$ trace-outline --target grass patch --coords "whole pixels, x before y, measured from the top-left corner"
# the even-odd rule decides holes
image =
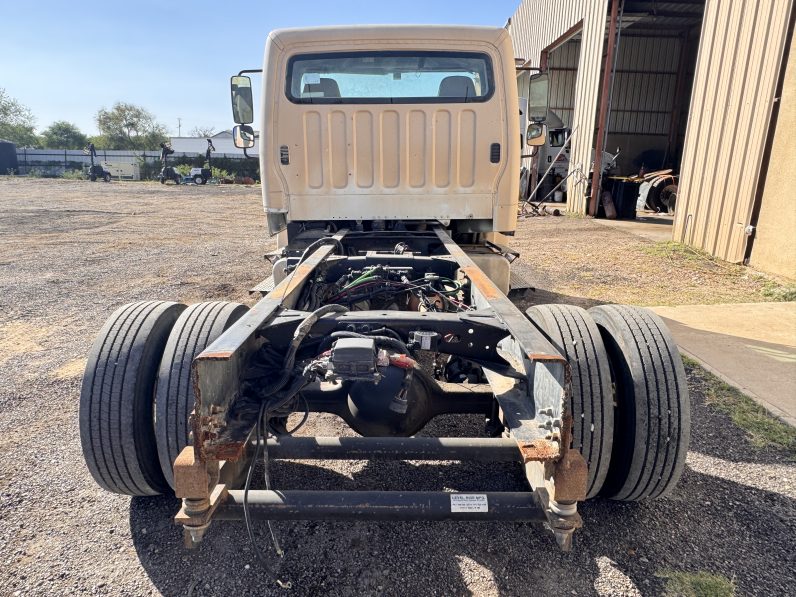
[[[714,257],[706,252],[675,241],[661,241],[642,246],[641,250],[648,255],[667,258],[677,263],[698,266],[730,275],[740,275],[745,272],[745,267],[729,263]]]
[[[796,301],[796,285],[792,284],[783,285],[769,279],[764,285],[762,292],[763,296],[773,301],[786,302]]]
[[[657,574],[661,578],[666,579],[666,583],[664,595],[668,597],[733,597],[736,593],[735,583],[730,579],[721,575],[713,574],[701,571],[697,573],[669,571],[665,571]]]
[[[686,356],[682,356],[684,364],[688,369],[694,370],[703,383],[706,403],[730,417],[734,424],[747,432],[751,444],[759,448],[773,448],[786,451],[791,459],[796,459],[796,429],[771,414],[762,406],[735,388],[704,369],[697,361]]]

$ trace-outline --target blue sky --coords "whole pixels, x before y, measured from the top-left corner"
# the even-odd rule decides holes
[[[504,25],[519,4],[519,0],[340,0],[313,1],[301,0],[245,2],[240,0],[176,2],[143,0],[72,3],[61,0],[39,0],[35,2],[14,1],[5,5],[2,11],[3,26],[0,41],[0,86],[35,113],[39,131],[55,120],[71,120],[87,133],[96,133],[94,117],[98,109],[122,101],[138,104],[153,112],[172,134],[177,134],[177,117],[182,118],[183,136],[195,126],[210,126],[218,130],[232,126],[228,95],[228,77],[243,68],[260,68],[266,34],[273,28],[344,24],[393,23]]]

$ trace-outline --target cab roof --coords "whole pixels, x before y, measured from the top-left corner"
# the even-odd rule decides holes
[[[443,40],[481,42],[497,45],[503,38],[508,36],[508,32],[505,28],[496,27],[445,25],[353,25],[351,26],[334,26],[281,29],[272,31],[269,36],[271,41],[282,48],[296,44],[303,45],[308,43],[339,42],[345,41],[354,45],[360,42],[377,41],[381,42]]]

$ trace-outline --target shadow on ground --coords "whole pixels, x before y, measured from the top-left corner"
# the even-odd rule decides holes
[[[560,553],[549,531],[524,523],[362,523],[280,522],[273,525],[286,553],[279,574],[292,582],[299,594],[427,594],[435,592],[466,595],[474,585],[492,585],[498,594],[596,594],[601,587],[622,588],[616,583],[631,583],[644,594],[661,594],[664,581],[655,575],[665,569],[714,572],[734,579],[741,594],[795,594],[796,586],[791,566],[796,528],[796,503],[790,490],[780,493],[749,486],[743,479],[733,480],[733,462],[785,463],[788,455],[758,450],[749,444],[727,418],[705,405],[700,392],[692,390],[694,420],[692,454],[710,456],[728,468],[717,476],[699,473],[688,467],[673,497],[639,504],[596,499],[581,506],[585,526],[576,535],[574,551]],[[133,499],[130,510],[131,531],[142,565],[163,595],[214,594],[217,587],[231,588],[239,595],[282,594],[257,564],[242,522],[214,522],[199,549],[187,552],[182,546],[181,533],[170,521],[178,506],[175,498]],[[510,464],[378,462],[363,462],[348,476],[313,463],[279,462],[272,464],[274,486],[286,489],[385,489],[523,490],[526,486],[519,468]],[[426,431],[433,435],[471,435],[481,433],[477,417],[440,417]],[[265,523],[257,523],[259,540],[272,561],[276,561]]]

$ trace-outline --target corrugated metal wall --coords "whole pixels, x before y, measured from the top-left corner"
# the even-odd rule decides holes
[[[613,88],[608,134],[668,135],[674,101],[681,44],[681,39],[666,37],[646,37],[620,37]]]
[[[523,0],[511,21],[509,28],[514,44],[516,56],[528,60],[530,65],[539,66],[540,53],[568,30],[582,20],[583,24],[578,65],[578,72],[573,105],[572,128],[578,127],[573,138],[570,156],[570,169],[580,168],[586,176],[589,172],[591,161],[591,148],[595,125],[597,98],[601,76],[602,51],[607,14],[607,0]],[[584,213],[587,200],[585,196],[585,182],[569,185],[567,209]]]
[[[732,2],[725,0],[707,0],[697,61],[681,170],[681,181],[674,228],[674,239],[697,247],[728,261],[739,262],[743,260],[748,238],[744,230],[750,221],[759,178],[763,151],[767,138],[777,79],[780,68],[793,0],[768,0],[757,2]]]
[[[556,113],[566,126],[571,128],[574,114],[575,94],[577,78],[577,69],[580,51],[580,39],[568,42],[550,54],[548,61],[548,71],[550,75],[550,110]]]

